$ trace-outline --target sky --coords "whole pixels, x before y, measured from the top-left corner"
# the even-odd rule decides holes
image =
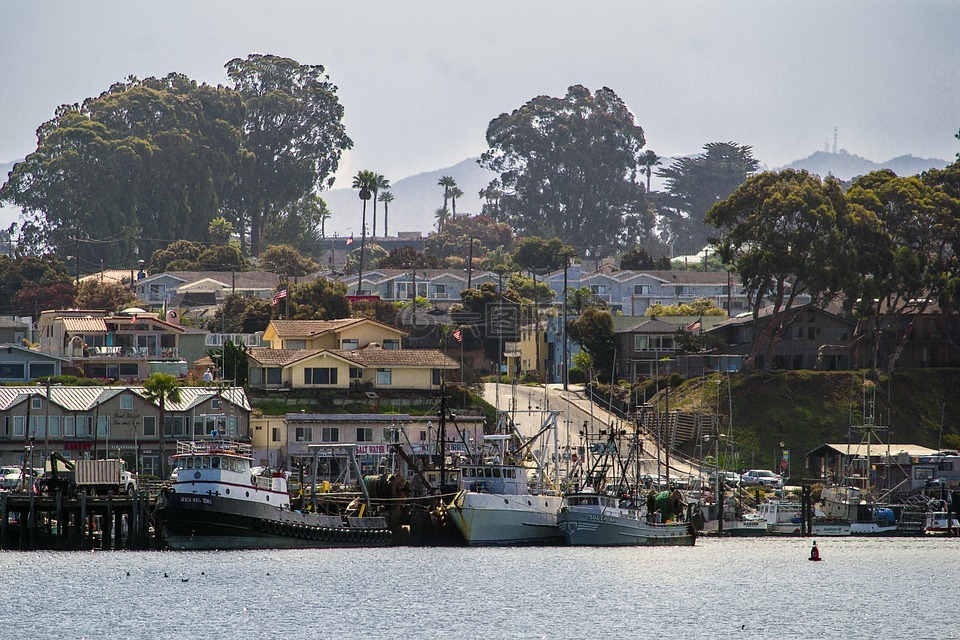
[[[325,67],[345,109],[345,127],[355,146],[342,161],[337,186],[361,169],[372,169],[393,180],[451,165],[486,151],[485,130],[491,120],[539,95],[562,96],[570,85],[611,88],[624,100],[647,135],[647,147],[662,156],[693,155],[709,142],[730,141],[753,146],[755,157],[766,167],[781,166],[832,144],[836,127],[839,147],[878,162],[904,154],[953,160],[960,148],[955,136],[960,126],[960,1],[781,2],[777,1],[505,0],[352,0],[293,2],[190,0],[91,2],[0,0],[0,163],[20,159],[36,148],[36,127],[52,117],[57,106],[97,95],[126,76],[161,76],[175,71],[209,84],[226,83],[225,62],[252,53],[270,53]]]

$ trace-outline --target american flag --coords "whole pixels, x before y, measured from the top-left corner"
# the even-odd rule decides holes
[[[453,334],[453,336],[458,342],[462,342],[462,330],[458,328]]]
[[[274,295],[272,300],[273,304],[277,304],[282,300],[287,297],[287,290],[285,286],[284,288],[280,290]]]

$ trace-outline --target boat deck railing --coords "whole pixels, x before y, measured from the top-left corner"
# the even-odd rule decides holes
[[[177,455],[186,454],[229,453],[233,453],[244,456],[252,456],[252,445],[233,440],[225,439],[209,439],[211,440],[189,441],[177,441]]]

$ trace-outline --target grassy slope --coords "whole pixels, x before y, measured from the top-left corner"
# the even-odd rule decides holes
[[[728,407],[732,399],[733,432],[741,457],[741,467],[773,468],[781,440],[791,452],[793,477],[799,477],[806,453],[826,442],[847,442],[848,425],[858,425],[863,423],[863,372],[762,372],[745,376],[733,375],[728,392],[726,376],[692,380],[671,392],[670,410],[712,413],[719,407],[724,432],[728,431]],[[883,378],[876,387],[876,424],[891,427],[890,435],[880,434],[883,440],[898,443],[909,443],[936,448],[940,437],[941,414],[943,418],[942,447],[960,448],[960,369],[921,369],[896,373],[892,379]],[[694,444],[688,443],[681,447],[692,455],[696,453]],[[855,431],[851,437],[856,444],[862,435]]]

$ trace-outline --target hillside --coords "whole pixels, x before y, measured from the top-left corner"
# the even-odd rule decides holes
[[[831,175],[846,181],[873,171],[885,168],[891,170],[899,176],[907,176],[914,175],[933,168],[943,168],[949,163],[945,160],[930,158],[920,158],[910,155],[899,156],[885,162],[877,163],[842,149],[836,153],[821,151],[816,152],[805,158],[794,161],[782,168],[803,169],[809,172],[821,176]]]
[[[728,406],[732,406],[732,432],[740,454],[740,467],[772,468],[779,455],[781,441],[792,453],[793,476],[799,478],[806,453],[826,442],[843,443],[848,441],[848,426],[863,424],[863,372],[828,372],[794,371],[790,372],[760,372],[743,377],[733,375],[728,389],[726,376],[718,386],[718,376],[689,380],[670,393],[670,409],[696,413],[712,413],[719,407],[723,432],[730,430]],[[885,442],[916,444],[933,448],[960,448],[960,369],[916,369],[896,373],[891,380],[882,379],[876,390],[876,424],[890,427],[890,432],[880,434]],[[680,448],[691,456],[698,453],[695,442],[687,442]],[[853,431],[851,437],[854,444],[860,442],[862,433]],[[661,396],[660,408],[665,407]]]

